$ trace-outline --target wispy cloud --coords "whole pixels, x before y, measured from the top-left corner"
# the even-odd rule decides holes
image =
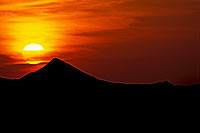
[[[0,54],[0,65],[4,65],[7,64],[15,62],[14,61],[14,60],[10,58],[10,57],[6,55]]]

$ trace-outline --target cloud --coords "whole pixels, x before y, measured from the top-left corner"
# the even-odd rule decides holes
[[[1,54],[0,57],[0,78],[4,77],[9,78],[19,78],[26,74],[31,73],[29,72],[34,71],[40,68],[45,64],[47,63],[45,62],[37,64],[32,64],[22,63],[17,60],[13,59],[8,56],[4,55]]]
[[[173,8],[178,9],[176,8],[183,9],[195,9],[199,10],[200,5],[200,1],[198,0],[164,0],[160,1],[144,0],[129,0],[131,1],[126,1],[120,4],[119,7],[124,8],[124,7],[128,8],[132,8],[132,10],[133,10],[137,9],[136,10],[140,9],[141,10],[157,8],[157,9],[161,8],[170,9],[168,8],[172,9]]]
[[[200,14],[194,13],[190,13],[192,14],[182,15],[166,16],[149,16],[133,17],[133,18],[137,20],[137,23],[132,24],[133,27],[160,27],[167,28],[171,27],[175,28],[179,27],[186,28],[200,28]]]
[[[0,54],[0,65],[5,65],[6,64],[13,63],[15,61],[13,59],[6,55]]]
[[[89,13],[93,14],[94,13],[106,15],[111,15],[110,12],[112,13],[117,12],[121,14],[121,13],[125,15],[130,14],[134,14],[134,12],[140,11],[140,13],[151,14],[153,13],[158,14],[166,12],[168,12],[168,14],[171,14],[179,12],[198,11],[200,10],[200,4],[199,0],[164,0],[160,1],[144,0],[81,0],[77,1],[73,0],[46,0],[44,1],[40,0],[34,1],[36,0],[21,0],[17,1],[5,0],[1,0],[0,5],[0,12],[5,13],[9,13],[14,14],[19,16],[24,14],[26,17],[30,12],[30,16],[32,14],[42,15],[51,13],[52,14],[59,14],[63,16],[77,15],[76,12],[83,13]],[[9,9],[4,5],[10,5],[11,7],[14,6],[14,8]]]
[[[33,71],[37,70],[43,66],[45,64],[30,65],[32,64],[16,64],[14,65],[0,66],[0,77],[13,78],[19,78]]]
[[[132,31],[129,29],[109,29],[105,30],[92,31],[77,33],[71,34],[73,35],[80,36],[95,37],[103,37],[108,36],[106,37],[110,36],[123,34],[127,34],[127,33]]]
[[[11,5],[22,4],[26,4],[37,3],[44,2],[45,1],[40,0],[1,0],[0,2],[1,6],[6,5]],[[50,0],[45,0],[46,3],[47,2],[52,1]]]
[[[28,13],[33,14],[41,15],[48,14],[73,15],[77,12],[82,13],[101,13],[106,11],[110,9],[109,8],[114,6],[125,2],[130,1],[130,0],[85,0],[81,0],[77,1],[73,0],[62,0],[64,1],[56,0],[52,0],[44,1],[40,0],[36,1],[29,1],[23,0],[12,2],[9,3],[9,0],[4,0],[6,1],[1,2],[0,9],[1,14],[6,14],[4,13],[11,14],[22,16],[24,14],[26,17]],[[2,8],[5,4],[16,7],[12,9],[6,7]],[[71,14],[66,14],[66,13],[70,13]],[[36,11],[37,9],[37,13]]]
[[[40,65],[44,64],[45,62],[37,64],[33,64],[21,63],[25,61],[24,60],[16,59],[15,59],[3,54],[0,54],[0,66],[3,67],[13,67],[17,68],[24,67],[28,67]]]

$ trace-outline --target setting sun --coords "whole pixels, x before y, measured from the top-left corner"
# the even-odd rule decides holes
[[[37,64],[42,62],[42,58],[44,55],[44,50],[45,50],[43,46],[39,44],[33,43],[32,44],[26,45],[23,50],[23,56],[27,63],[30,64]]]
[[[40,50],[38,51],[43,50],[45,49],[39,44],[30,44],[26,46],[25,46],[23,50],[26,51],[37,51]]]

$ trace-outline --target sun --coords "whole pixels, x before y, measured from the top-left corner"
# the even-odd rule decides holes
[[[28,44],[30,45],[26,45],[23,50],[26,51],[40,51],[44,50],[43,46],[39,44]]]
[[[23,52],[22,53],[25,60],[28,64],[38,64],[44,61],[42,60],[44,56],[45,52],[45,50],[43,46],[39,44],[33,43],[31,44],[26,45],[23,49]]]

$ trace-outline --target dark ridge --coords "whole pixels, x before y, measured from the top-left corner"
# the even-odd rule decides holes
[[[42,68],[47,69],[51,69],[49,70],[58,69],[55,71],[60,71],[60,69],[63,70],[63,68],[66,72],[66,70],[71,71],[77,71],[78,69],[73,66],[69,64],[64,61],[57,58],[55,58],[53,59]]]
[[[158,86],[161,85],[168,87],[172,87],[174,85],[172,84],[168,81],[162,81],[164,82],[159,82],[154,84]]]
[[[4,78],[0,78],[0,81],[9,81],[11,79]]]
[[[169,88],[185,88],[185,86],[175,86],[169,82],[168,81],[160,82],[153,84],[132,84],[114,83],[101,80],[98,79],[82,71],[70,64],[64,61],[57,58],[54,58],[42,68],[34,72],[30,73],[26,75],[20,79],[11,80],[2,78],[0,78],[1,84],[3,83],[7,85],[22,86],[26,87],[31,85],[31,87],[37,88],[41,86],[44,88],[53,88],[51,87],[58,88],[108,88],[143,88],[147,89],[154,88],[158,88],[162,89]],[[187,86],[187,88],[196,88],[200,87],[199,85],[196,85],[192,86]]]
[[[76,86],[77,85],[84,85],[93,86],[98,84],[98,85],[104,82],[83,72],[71,65],[57,58],[55,58],[53,59],[43,67],[40,69],[34,72],[30,73],[26,75],[19,80],[24,81],[36,81],[40,82],[41,81],[46,82],[50,82],[50,84],[57,83],[61,84],[59,83],[70,85],[70,86],[72,85]]]
[[[57,58],[53,58],[48,64],[68,64],[62,60]]]

